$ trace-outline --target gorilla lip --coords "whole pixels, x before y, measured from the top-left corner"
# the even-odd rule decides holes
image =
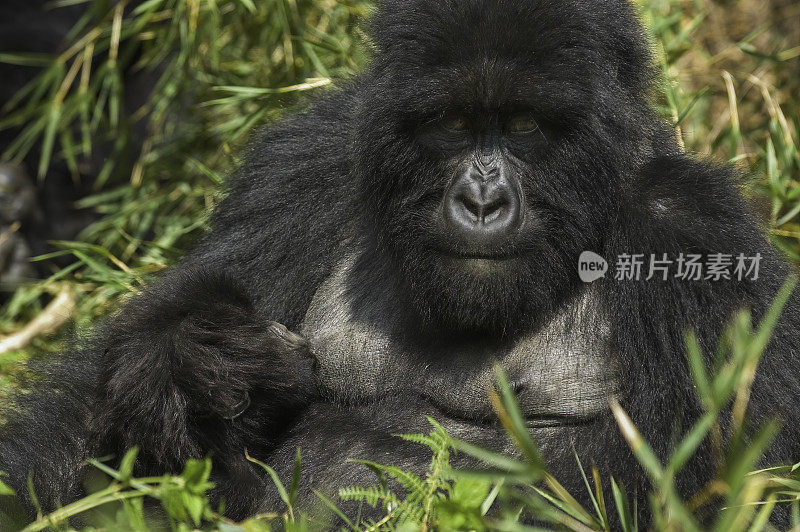
[[[517,255],[500,253],[495,254],[493,253],[461,253],[448,250],[446,251],[442,251],[443,254],[451,258],[469,260],[483,260],[495,262],[503,262],[517,258]]]

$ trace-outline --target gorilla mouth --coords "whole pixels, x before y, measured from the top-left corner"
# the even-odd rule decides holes
[[[480,265],[501,265],[519,258],[519,254],[504,252],[478,251],[470,251],[447,249],[442,249],[438,251],[445,261],[452,262]]]
[[[509,253],[500,253],[479,251],[477,252],[470,252],[447,250],[440,251],[446,256],[457,259],[470,260],[484,260],[501,262],[517,258],[517,255]]]
[[[504,272],[509,272],[513,269],[511,265],[516,264],[516,260],[520,256],[504,253],[489,253],[481,252],[473,253],[453,252],[451,251],[442,253],[442,261],[444,266],[449,269],[456,270],[466,275],[484,278],[499,275],[505,278]]]
[[[478,239],[448,238],[440,233],[429,239],[426,247],[444,259],[458,261],[481,260],[497,262],[504,262],[517,259],[526,254],[529,248],[514,235]]]

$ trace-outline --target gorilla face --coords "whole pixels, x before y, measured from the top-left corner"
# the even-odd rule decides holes
[[[627,172],[639,137],[626,128],[645,88],[647,53],[638,36],[615,33],[636,24],[618,24],[619,17],[633,18],[624,1],[556,2],[525,0],[396,1],[385,2],[376,19],[378,52],[359,118],[357,166],[373,216],[368,222],[378,249],[385,251],[407,294],[426,322],[451,329],[508,332],[534,323],[568,297],[576,283],[577,256],[585,249],[597,249],[611,214],[621,175]]]

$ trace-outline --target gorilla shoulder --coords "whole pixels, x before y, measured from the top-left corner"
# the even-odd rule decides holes
[[[639,243],[649,249],[637,249],[636,252],[687,252],[758,251],[767,248],[759,222],[747,204],[738,185],[735,171],[727,167],[694,160],[684,155],[658,156],[642,167],[639,172],[622,190],[623,198],[619,215],[620,229],[630,235],[630,241]],[[663,249],[651,249],[656,242]]]

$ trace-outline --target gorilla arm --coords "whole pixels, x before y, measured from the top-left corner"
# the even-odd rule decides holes
[[[48,377],[38,384],[36,391],[17,398],[19,413],[13,416],[0,441],[0,469],[9,474],[9,482],[24,498],[28,471],[32,471],[36,495],[47,512],[80,496],[86,458],[114,455],[118,459],[136,445],[140,450],[135,469],[137,476],[179,472],[187,459],[214,456],[214,480],[220,485],[217,495],[225,497],[230,515],[244,516],[255,507],[246,485],[256,485],[262,480],[245,457],[245,449],[259,456],[276,441],[281,430],[316,397],[312,360],[302,339],[262,317],[236,283],[224,276],[182,269],[171,273],[106,324],[89,347],[46,368]]]
[[[730,170],[697,162],[680,154],[654,158],[626,188],[614,225],[616,234],[602,252],[610,263],[623,253],[641,253],[649,260],[650,254],[675,260],[681,253],[707,256],[718,253],[762,257],[758,280],[680,280],[672,275],[665,281],[658,277],[649,281],[614,282],[606,304],[616,318],[614,328],[620,348],[620,381],[625,383],[620,402],[659,456],[665,460],[674,442],[679,440],[703,412],[686,359],[685,333],[695,331],[709,366],[731,318],[742,308],[751,309],[756,327],[790,272],[783,259],[764,237],[758,222],[748,209]],[[751,396],[749,410],[751,420],[757,425],[775,416],[783,419],[783,431],[768,451],[765,461],[771,465],[798,460],[800,414],[785,391],[797,389],[800,370],[798,323],[800,299],[797,292],[787,306],[759,366]],[[714,475],[716,463],[708,445],[704,445],[678,477],[678,487],[689,497]]]
[[[200,458],[212,452],[221,466],[230,458],[244,459],[242,450],[248,447],[254,452],[267,445],[298,410],[304,408],[315,396],[312,359],[302,339],[262,316],[236,282],[224,276],[183,269],[170,275],[124,309],[103,331],[99,345],[105,346],[100,359],[99,397],[95,407],[94,428],[104,451],[119,455],[135,445],[141,448],[140,466],[147,471],[177,471],[188,458]],[[254,419],[263,420],[257,427],[252,425]]]

